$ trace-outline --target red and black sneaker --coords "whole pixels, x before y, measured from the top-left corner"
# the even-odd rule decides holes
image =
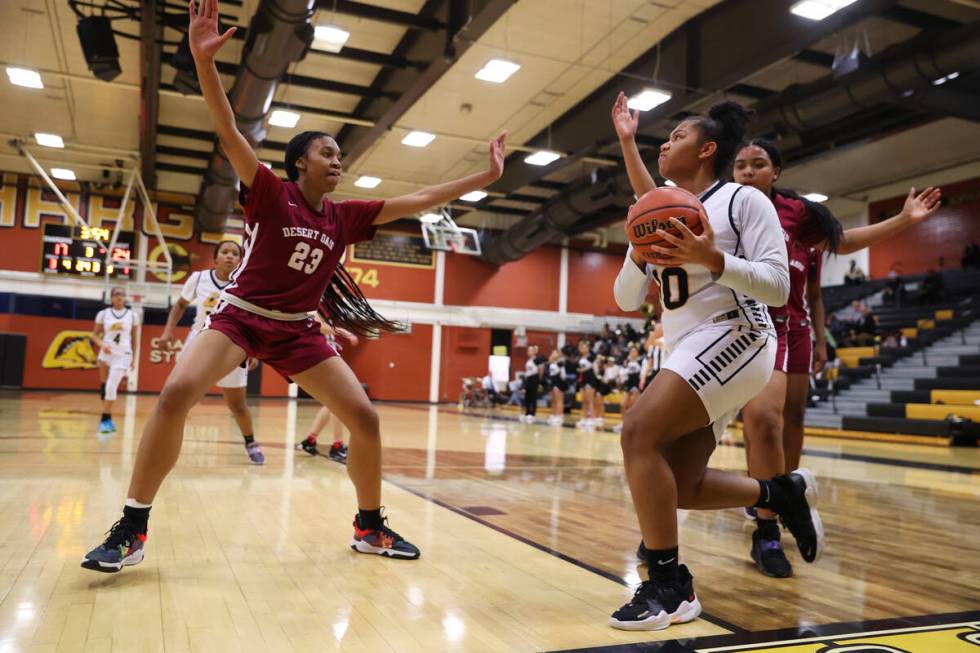
[[[382,518],[381,527],[376,529],[362,529],[359,525],[359,519],[356,515],[353,523],[354,533],[350,546],[354,550],[361,553],[377,554],[388,557],[406,559],[416,559],[420,557],[420,549],[407,541],[387,526],[387,517]]]

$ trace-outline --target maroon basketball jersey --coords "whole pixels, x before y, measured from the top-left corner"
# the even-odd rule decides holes
[[[808,314],[805,298],[811,249],[798,244],[789,250],[789,263],[790,291],[786,306],[787,312],[793,322],[807,318]]]
[[[372,238],[376,230],[372,223],[384,205],[383,201],[347,201],[335,203],[324,197],[322,212],[310,208],[296,184],[284,181],[260,164],[244,205],[245,237],[241,263],[232,276],[233,281],[226,292],[262,308],[288,313],[301,313],[314,311],[347,245]]]
[[[794,267],[792,263],[795,250],[799,248],[808,251],[823,241],[825,236],[819,222],[809,211],[801,200],[784,196],[778,193],[773,193],[772,200],[777,212],[784,233],[790,265],[790,297],[786,306],[769,308],[770,315],[774,318],[789,315],[798,316],[791,312],[790,305],[797,293],[801,303],[805,287],[806,273],[802,274],[802,285],[799,284],[794,276]]]

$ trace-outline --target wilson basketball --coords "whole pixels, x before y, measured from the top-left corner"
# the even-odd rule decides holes
[[[676,236],[680,235],[677,229],[669,226],[670,217],[677,219],[696,235],[703,233],[702,216],[705,210],[697,197],[688,191],[675,187],[664,186],[645,193],[629,210],[626,226],[628,237],[633,246],[644,258],[653,262],[656,254],[650,250],[650,246],[674,247],[662,237],[662,232],[667,231]]]

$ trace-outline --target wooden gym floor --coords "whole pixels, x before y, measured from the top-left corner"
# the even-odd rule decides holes
[[[127,395],[117,403],[118,434],[100,440],[96,432],[100,404],[93,393],[0,393],[0,651],[519,651],[581,649],[609,651],[827,651],[861,642],[911,652],[980,651],[980,450],[810,438],[804,460],[821,481],[821,511],[828,530],[827,553],[812,567],[791,551],[796,577],[777,581],[758,574],[748,557],[751,528],[738,511],[681,513],[682,558],[692,569],[705,613],[700,620],[660,632],[626,633],[606,627],[608,614],[627,600],[638,577],[634,555],[639,538],[624,477],[617,435],[516,422],[509,414],[489,417],[452,408],[393,404],[380,406],[385,444],[385,499],[391,526],[423,549],[419,562],[394,561],[355,554],[348,547],[355,502],[343,465],[294,450],[318,408],[311,401],[261,400],[251,406],[267,461],[263,468],[249,465],[236,428],[219,398],[207,399],[190,414],[181,460],[154,503],[145,562],[113,576],[82,570],[78,561],[120,514],[138,437],[156,398]],[[715,466],[744,471],[744,451],[735,439],[714,454]]]

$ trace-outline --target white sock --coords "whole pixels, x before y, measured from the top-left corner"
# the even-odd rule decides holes
[[[151,508],[152,504],[145,504],[138,501],[132,498],[127,498],[125,502],[125,506],[131,507],[139,509],[146,509]]]

